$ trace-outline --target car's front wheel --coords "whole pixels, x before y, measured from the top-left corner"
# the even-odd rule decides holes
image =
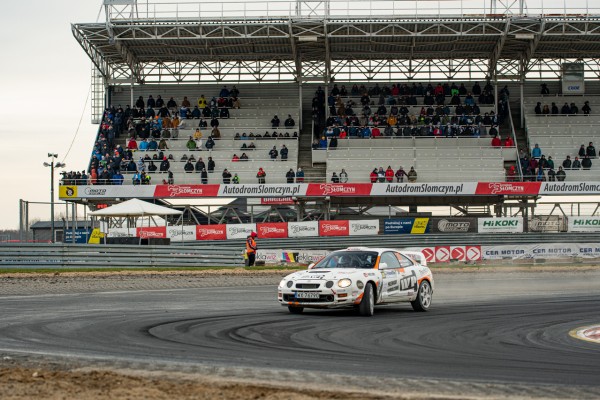
[[[417,296],[415,300],[411,302],[411,304],[414,310],[423,312],[428,310],[431,304],[432,300],[432,290],[431,286],[429,282],[425,280],[423,280],[420,285],[418,291]]]
[[[363,297],[361,302],[359,305],[359,314],[363,316],[374,316],[374,311],[375,299],[373,285],[372,283],[367,283],[365,287]]]
[[[301,307],[288,306],[288,309],[290,313],[295,314],[301,314],[305,308]]]

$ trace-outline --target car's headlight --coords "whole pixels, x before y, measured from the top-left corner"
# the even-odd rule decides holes
[[[293,286],[293,280],[292,282],[291,280],[287,282],[287,287],[290,288]]]
[[[338,281],[338,285],[340,288],[344,288],[349,287],[352,283],[353,282],[349,279],[345,278]]]
[[[280,283],[279,284],[280,287],[284,287],[286,283],[286,279],[282,279]]]

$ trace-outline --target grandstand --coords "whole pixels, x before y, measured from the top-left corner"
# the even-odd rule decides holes
[[[106,23],[72,24],[73,35],[95,65],[93,88],[106,87],[94,92],[92,119],[99,123],[106,118],[105,109],[133,106],[138,98],[173,98],[177,105],[169,111],[174,114],[187,96],[193,110],[202,94],[207,100],[218,99],[224,86],[238,88],[240,108],[228,107],[228,118],[218,118],[220,135],[213,149],[189,150],[185,144],[201,123],[199,118],[188,118],[175,128],[168,128],[167,149],[134,153],[132,158],[169,156],[174,185],[200,185],[200,173],[184,171],[182,156],[215,160],[216,166],[207,183],[222,183],[221,172],[226,168],[240,177],[241,183],[257,184],[256,171],[262,167],[267,173],[266,184],[286,184],[286,171],[304,169],[306,183],[328,183],[333,172],[347,170],[349,184],[369,183],[369,173],[377,167],[416,167],[419,183],[472,182],[505,182],[507,169],[516,165],[518,173],[510,180],[523,180],[518,151],[537,142],[559,164],[566,154],[574,155],[581,143],[595,142],[594,127],[598,122],[594,116],[538,117],[532,111],[539,97],[541,83],[545,83],[553,97],[562,92],[561,71],[564,63],[582,64],[584,79],[597,78],[600,70],[597,58],[585,56],[598,49],[600,10],[587,5],[579,9],[513,2],[439,1],[425,4],[415,1],[371,2],[368,16],[361,15],[359,3],[352,1],[305,1],[255,2],[229,8],[226,2],[179,3],[139,2],[133,0],[105,4]],[[478,193],[452,196],[306,196],[319,207],[346,206],[408,205],[415,212],[418,205],[453,205],[460,213],[489,212],[494,205],[498,211],[507,200],[522,203],[524,213],[537,195],[525,193],[511,195]],[[349,93],[355,84],[370,91],[371,117],[382,103],[388,116],[392,107],[406,107],[406,116],[414,119],[381,137],[353,137],[348,125],[373,126],[378,123],[363,117],[362,92],[333,96],[332,89],[345,86]],[[474,96],[477,109],[459,110],[447,92],[440,106],[430,103],[424,93],[379,94],[379,90],[396,84],[404,86],[436,84],[464,85],[469,93],[476,82],[484,89],[483,97]],[[347,138],[337,138],[337,147],[332,149],[329,136],[323,150],[312,147],[330,128],[349,132]],[[515,147],[491,146],[491,129],[515,140]],[[268,150],[286,145],[289,159],[271,161]],[[597,166],[588,171],[569,172],[568,181],[589,180]],[[600,110],[600,97],[578,95],[577,100],[589,100],[592,110]],[[205,144],[214,118],[205,116],[206,127],[200,127]],[[131,131],[125,130],[114,142],[125,147]],[[358,122],[337,114],[337,106],[342,106],[341,115],[351,108]],[[400,128],[410,125],[421,133],[406,135]],[[600,93],[596,82],[586,86],[586,93]],[[249,161],[233,162],[233,155],[248,154]],[[461,108],[466,105],[466,92],[456,95]],[[161,184],[165,174],[153,174],[152,184]],[[290,115],[296,126],[287,129],[282,122]],[[443,134],[433,135],[427,132],[439,123]],[[282,120],[276,129],[270,122],[275,114]],[[456,131],[446,134],[443,126],[456,126]],[[242,144],[253,142],[254,150],[242,149]],[[132,170],[123,183],[131,185]],[[237,134],[254,136],[238,141]],[[101,125],[98,135],[108,133]],[[487,113],[495,119],[482,120]]]

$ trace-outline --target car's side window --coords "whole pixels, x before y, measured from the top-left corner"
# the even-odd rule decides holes
[[[388,268],[396,269],[401,268],[401,266],[393,252],[385,252],[381,255],[380,262],[385,263],[386,263]]]
[[[396,253],[396,255],[399,261],[401,266],[404,268],[406,268],[414,265],[413,261],[411,260],[407,257],[399,253]]]

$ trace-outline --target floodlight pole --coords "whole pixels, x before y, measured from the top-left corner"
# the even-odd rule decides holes
[[[58,154],[48,153],[48,157],[52,159],[50,163],[45,162],[43,166],[50,167],[50,176],[51,174],[50,181],[51,182],[50,193],[51,197],[50,202],[51,208],[50,212],[51,224],[51,243],[55,243],[55,232],[54,209],[54,168],[61,168],[65,166],[65,164],[59,162],[55,164],[54,160],[58,157]]]

